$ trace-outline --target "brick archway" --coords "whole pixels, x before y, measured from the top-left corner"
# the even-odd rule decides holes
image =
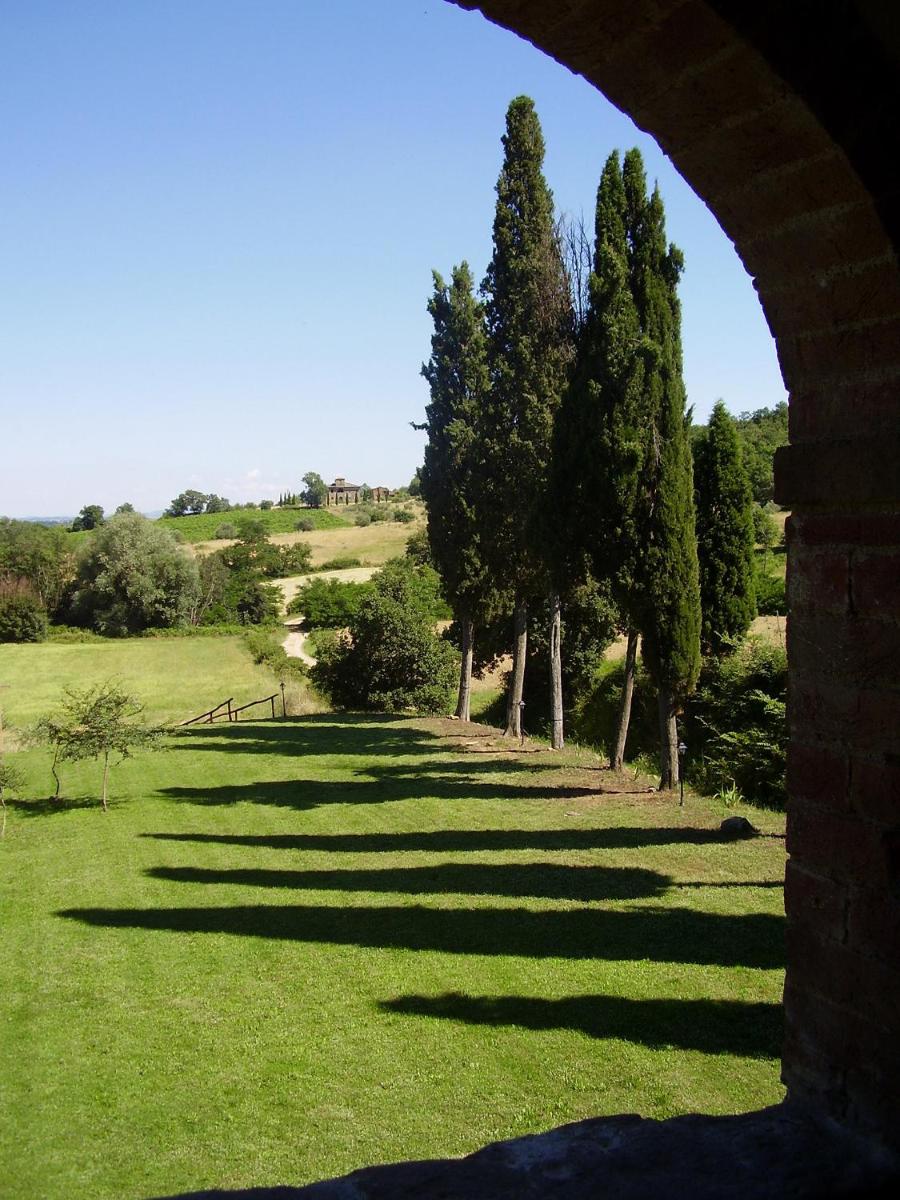
[[[900,208],[893,126],[900,108],[900,24],[878,0],[796,0],[558,0],[453,0],[516,32],[593,83],[651,133],[719,219],[756,283],[790,395],[791,446],[777,462],[778,499],[794,508],[789,537],[790,791],[786,900],[789,942],[783,1074],[790,1096],[900,1145],[900,690]]]

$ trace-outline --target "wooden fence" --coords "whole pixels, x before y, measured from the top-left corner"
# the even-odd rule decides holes
[[[180,722],[178,728],[199,723],[212,723],[220,719],[226,719],[230,722],[238,722],[239,714],[255,706],[268,703],[271,707],[271,719],[276,717],[275,704],[277,692],[267,697],[252,701],[238,707],[233,706],[234,697],[230,697],[208,711],[193,718]]]

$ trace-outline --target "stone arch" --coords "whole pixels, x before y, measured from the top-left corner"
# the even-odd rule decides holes
[[[879,0],[753,0],[453,0],[514,31],[591,82],[652,135],[716,215],[755,281],[790,395],[791,446],[777,461],[778,499],[792,507],[788,554],[790,717],[787,908],[788,960],[783,1075],[791,1097],[897,1145],[900,1141],[900,745],[900,203],[892,125],[900,108],[900,21]]]

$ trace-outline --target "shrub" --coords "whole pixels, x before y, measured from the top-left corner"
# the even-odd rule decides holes
[[[370,525],[372,522],[372,517],[367,511],[358,511],[353,518],[355,526],[364,527]]]
[[[38,596],[29,582],[23,579],[0,580],[0,642],[37,642],[46,639],[48,624],[47,613]]]
[[[350,623],[349,634],[340,635],[320,646],[320,659],[310,671],[314,682],[339,707],[381,710],[390,712],[411,709],[421,713],[447,712],[457,672],[457,658],[452,648],[433,632],[433,608],[438,592],[430,579],[420,577],[422,570],[402,559],[396,559],[375,578],[373,594],[363,599]]]
[[[757,608],[760,615],[787,615],[786,585],[783,578],[766,574],[760,571],[757,575],[756,584]]]
[[[310,517],[302,517],[296,522],[295,527],[296,531],[303,532],[309,532],[315,530],[315,522]]]
[[[352,556],[339,556],[322,563],[316,570],[322,571],[327,570],[341,570],[355,568],[364,565],[358,557]]]
[[[356,614],[363,599],[372,594],[373,584],[344,582],[337,579],[313,579],[301,589],[288,605],[288,613],[302,615],[307,626],[311,628],[343,627],[348,625]]]
[[[219,540],[233,539],[237,537],[237,531],[234,525],[228,521],[219,525],[214,532],[214,539]]]
[[[411,523],[415,519],[413,514],[410,510],[403,508],[398,508],[394,510],[393,517],[393,521],[401,523]]]
[[[282,678],[291,677],[297,679],[306,677],[306,667],[300,659],[287,655],[279,639],[283,631],[276,632],[270,628],[256,628],[245,632],[245,642],[255,663],[266,666],[276,675]]]
[[[274,507],[274,503],[271,499],[261,500],[259,507],[261,511],[268,511]]]

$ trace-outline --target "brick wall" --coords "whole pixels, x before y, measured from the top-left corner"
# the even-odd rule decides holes
[[[778,498],[793,508],[788,546],[790,691],[788,931],[784,1076],[791,1095],[900,1145],[900,700],[900,273],[897,255],[900,197],[887,163],[895,165],[893,121],[900,106],[899,35],[855,3],[815,6],[785,4],[779,0],[617,0],[486,0],[477,7],[492,20],[513,29],[592,82],[654,136],[720,220],[752,274],[773,335],[790,397],[791,446],[778,462]],[[598,147],[598,173],[607,148]]]

